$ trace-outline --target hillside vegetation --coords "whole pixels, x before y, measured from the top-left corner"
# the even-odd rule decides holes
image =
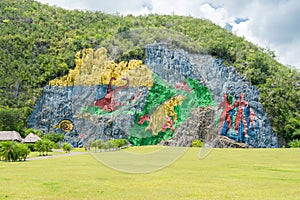
[[[181,48],[191,53],[201,53],[210,54],[224,60],[225,64],[233,66],[250,81],[259,88],[261,95],[261,100],[271,121],[273,128],[283,143],[300,136],[300,73],[293,69],[284,66],[276,61],[274,52],[256,46],[240,37],[238,37],[207,20],[181,16],[153,15],[134,17],[105,14],[101,12],[67,10],[42,4],[31,0],[2,0],[0,6],[0,130],[7,130],[12,129],[22,132],[26,126],[27,117],[31,112],[35,103],[41,94],[43,86],[56,77],[64,75],[71,69],[75,67],[74,58],[76,52],[86,48],[106,47],[111,58],[117,61],[123,60],[144,58],[144,45],[155,42],[164,42],[173,48]]]

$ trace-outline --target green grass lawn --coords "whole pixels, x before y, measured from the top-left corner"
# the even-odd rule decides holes
[[[161,170],[152,173],[142,174],[133,174],[116,171],[105,166],[89,154],[62,157],[22,162],[0,162],[0,199],[126,199],[239,199],[300,199],[300,149],[214,149],[203,159],[199,159],[199,149],[190,147],[184,155],[171,165]],[[149,152],[149,147],[145,152],[141,146],[125,150],[140,153]]]
[[[41,156],[39,152],[31,152],[28,156],[27,158],[40,157],[44,157],[42,156]],[[52,152],[47,152],[49,153],[45,156],[51,156],[63,154],[66,152],[54,151]]]

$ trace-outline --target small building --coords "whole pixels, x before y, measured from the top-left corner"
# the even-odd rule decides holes
[[[22,139],[19,133],[15,131],[0,131],[0,141],[14,141],[21,142],[22,140]]]
[[[40,140],[42,139],[38,136],[32,133],[31,133],[27,135],[23,141],[23,143],[34,143],[38,141],[39,140]]]

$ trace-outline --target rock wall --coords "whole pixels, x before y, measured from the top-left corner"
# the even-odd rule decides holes
[[[126,133],[128,133],[134,121],[134,115],[130,113],[123,113],[119,115],[109,116],[111,115],[93,115],[86,112],[82,112],[82,109],[91,105],[92,105],[93,101],[99,97],[103,97],[107,88],[104,86],[71,86],[67,87],[55,86],[46,86],[44,89],[43,94],[30,117],[29,116],[28,126],[36,129],[41,130],[45,133],[58,132],[65,134],[65,140],[75,146],[82,146],[86,143],[88,143],[100,138],[105,140],[105,141],[111,138],[126,138]],[[125,101],[134,97],[129,94],[135,94],[137,90],[142,93],[148,92],[146,88],[141,87],[136,89],[128,89],[119,93],[117,98]],[[69,132],[65,132],[60,128],[54,126],[59,125],[60,121],[68,119],[74,126],[73,130]],[[142,99],[132,109],[141,110],[143,101]]]
[[[211,107],[206,107],[202,106],[194,109],[191,111],[190,116],[186,121],[180,124],[174,132],[174,133],[173,137],[165,141],[161,141],[161,145],[170,146],[174,146],[187,147],[191,146],[194,140],[198,140],[205,141],[207,135],[210,134],[210,126],[211,126],[214,119],[214,109]]]
[[[207,134],[222,135],[238,142],[242,142],[253,147],[277,147],[277,138],[271,128],[270,123],[259,100],[259,91],[238,74],[233,68],[224,66],[221,61],[208,55],[193,55],[181,50],[168,49],[163,44],[153,44],[145,47],[146,59],[143,65],[141,61],[135,61],[116,63],[108,60],[105,49],[94,50],[85,50],[80,54],[76,55],[76,68],[70,72],[67,76],[51,81],[49,85],[44,88],[44,92],[29,119],[28,125],[45,133],[54,132],[60,132],[65,134],[65,140],[75,146],[82,146],[99,138],[106,140],[113,138],[127,138],[133,145],[142,145],[163,143],[175,146],[190,146],[194,139],[205,140]],[[67,122],[72,125],[67,129],[63,128],[62,122]],[[208,133],[212,125],[216,131],[212,133]],[[244,93],[244,103],[238,103]],[[228,107],[227,111],[224,106],[227,101]],[[224,99],[224,95],[228,95],[228,99]]]
[[[190,54],[182,50],[177,51],[168,49],[162,45],[158,44],[146,46],[146,59],[145,64],[155,73],[165,78],[169,83],[174,84],[178,80],[183,80],[188,77],[198,79],[201,84],[209,88],[213,96],[216,107],[216,111],[215,116],[217,117],[222,113],[217,111],[218,106],[222,101],[225,94],[229,94],[232,98],[235,101],[239,100],[241,94],[245,94],[244,99],[248,104],[248,108],[255,114],[255,130],[252,130],[251,136],[247,137],[242,136],[241,130],[242,123],[239,122],[239,133],[234,132],[234,130],[227,130],[220,134],[226,136],[239,142],[243,142],[253,147],[278,147],[278,142],[276,134],[272,130],[271,125],[262,105],[259,101],[259,92],[256,87],[252,86],[245,78],[238,74],[234,68],[225,66],[220,59],[216,59],[208,55]],[[246,110],[242,114],[247,118],[249,114]],[[250,126],[249,119],[246,119],[246,126]],[[219,126],[219,122],[214,122],[215,126]],[[251,130],[252,126],[247,128]],[[231,118],[237,116],[230,116]]]

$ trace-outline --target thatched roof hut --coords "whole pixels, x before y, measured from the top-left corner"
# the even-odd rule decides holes
[[[0,131],[0,141],[16,141],[21,142],[22,140],[22,139],[19,133],[15,131]]]
[[[40,140],[42,139],[38,136],[32,133],[31,133],[27,135],[23,141],[25,143],[34,143],[38,141],[39,140]]]

